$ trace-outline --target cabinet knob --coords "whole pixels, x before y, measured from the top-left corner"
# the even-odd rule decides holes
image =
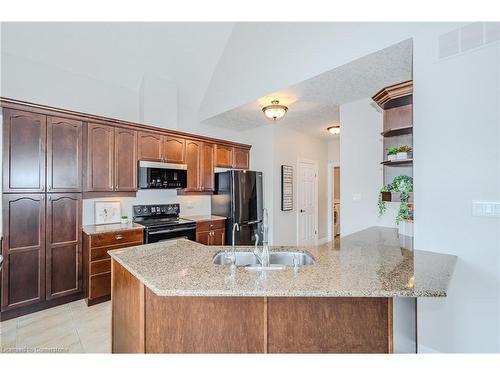
[[[123,235],[116,235],[115,238],[117,240],[119,240],[123,239]]]

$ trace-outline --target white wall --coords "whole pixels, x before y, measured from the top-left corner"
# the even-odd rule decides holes
[[[416,248],[458,255],[459,259],[447,299],[420,300],[418,304],[418,339],[420,351],[428,350],[441,352],[500,351],[499,230],[498,219],[471,217],[471,199],[500,201],[498,182],[500,170],[498,154],[499,147],[498,90],[499,48],[497,42],[463,55],[438,61],[436,47],[439,36],[464,25],[463,23],[334,23],[260,24],[245,23],[236,25],[210,84],[200,113],[205,118],[252,101],[261,96],[291,85],[406,39],[414,38],[414,112],[415,244]],[[343,141],[346,128],[342,123],[341,153],[345,147]],[[380,160],[381,151],[375,159]],[[344,177],[346,168],[342,165]]]
[[[174,129],[178,127],[178,92],[176,84],[162,77],[148,73],[145,73],[142,79],[139,90],[139,121],[144,124],[151,124],[160,127],[170,129]]]
[[[342,134],[340,142],[341,186],[340,191],[342,204],[341,208],[340,223],[342,229],[341,236],[345,236],[372,226],[382,226],[395,227],[394,214],[389,203],[387,206],[388,210],[382,217],[378,216],[377,202],[380,189],[383,184],[383,168],[380,162],[383,156],[383,147],[381,133],[383,125],[381,111],[373,103],[371,99],[365,99],[358,101],[340,105],[340,121],[342,125]]]
[[[328,228],[328,194],[327,181],[328,149],[327,142],[304,134],[277,124],[275,130],[273,170],[274,184],[274,243],[278,245],[297,245],[297,213],[300,208],[298,206],[298,193],[297,189],[298,183],[298,158],[313,160],[318,162],[318,239],[321,241],[326,241]],[[281,211],[281,165],[290,165],[294,167],[294,179],[293,186],[294,202],[292,211]]]
[[[340,165],[340,136],[339,136],[329,141],[328,142],[328,162],[333,165],[337,166]]]

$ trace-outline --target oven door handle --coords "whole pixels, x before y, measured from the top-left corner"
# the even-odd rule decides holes
[[[171,229],[155,231],[149,231],[148,229],[148,234],[151,235],[155,234],[172,233],[195,229],[195,227],[191,228],[185,228]]]

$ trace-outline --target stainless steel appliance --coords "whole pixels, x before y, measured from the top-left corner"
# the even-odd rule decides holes
[[[185,238],[196,241],[196,222],[179,218],[180,207],[179,204],[166,204],[164,205],[133,205],[133,222],[145,226],[144,235],[144,243],[152,243],[166,241],[181,238]]]
[[[139,161],[138,177],[139,183],[139,189],[178,189],[187,187],[187,165],[181,164],[168,163],[144,161]]]
[[[212,214],[226,217],[226,245],[232,245],[232,234],[234,224],[238,224],[239,230],[235,232],[235,245],[254,245],[257,233],[259,237],[259,244],[262,244],[263,234],[263,226],[262,224],[263,216],[262,172],[242,170],[230,170],[223,172],[219,172],[215,174],[215,189],[212,198]]]

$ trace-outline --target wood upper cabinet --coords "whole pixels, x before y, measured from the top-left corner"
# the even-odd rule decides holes
[[[191,140],[186,140],[186,153],[187,175],[187,186],[186,191],[200,191],[201,189],[200,168],[201,164],[201,160],[202,142],[195,141]]]
[[[114,191],[137,191],[137,131],[129,129],[119,128],[115,128],[114,157],[115,170],[114,173]]]
[[[249,167],[249,150],[235,147],[233,150],[233,168],[244,169],[248,169]]]
[[[185,164],[186,142],[184,138],[167,135],[163,137],[163,157],[165,162],[176,163]]]
[[[215,166],[217,167],[228,168],[232,168],[233,164],[233,148],[230,146],[221,145],[217,144],[215,147]]]
[[[2,268],[2,312],[24,306],[38,303],[45,299],[45,194],[3,194],[3,230],[4,236],[2,253],[4,257],[4,262]]]
[[[87,190],[96,192],[131,191],[137,191],[137,131],[130,129],[90,123],[88,127],[87,154]]]
[[[88,123],[87,169],[87,187],[88,191],[113,191],[114,153],[114,127],[106,125]]]
[[[200,169],[201,191],[214,191],[214,151],[215,145],[208,143],[202,143],[201,160]]]
[[[81,201],[81,194],[77,193],[62,193],[58,194],[47,194],[47,201],[46,224],[46,299],[51,300],[56,298],[78,293],[82,291],[82,262],[81,239],[81,220],[82,216]]]
[[[138,147],[138,156],[139,160],[154,161],[162,162],[164,160],[163,153],[163,136],[159,134],[146,132],[139,132]]]
[[[34,113],[8,109],[3,109],[3,192],[45,192],[46,134],[46,116]]]
[[[83,123],[79,121],[48,116],[47,121],[47,192],[82,192],[82,131]]]

